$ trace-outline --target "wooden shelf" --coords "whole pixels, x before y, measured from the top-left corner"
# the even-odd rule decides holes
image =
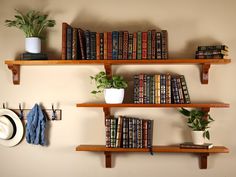
[[[228,108],[229,106],[229,104],[225,103],[200,103],[182,104],[134,104],[130,103],[126,104],[127,103],[121,104],[114,104],[96,103],[82,103],[80,104],[76,104],[77,107],[100,107],[104,108],[121,107],[130,107],[134,108],[136,107],[141,108],[139,107],[148,108],[173,108],[178,107],[195,108]]]
[[[111,66],[114,65],[135,64],[141,65],[146,64],[194,64],[201,65],[201,83],[203,84],[207,84],[208,82],[208,75],[209,69],[211,64],[227,64],[231,62],[231,59],[177,59],[155,60],[138,60],[134,59],[126,60],[58,60],[54,59],[56,60],[6,60],[5,63],[12,72],[13,76],[13,84],[20,84],[20,66],[31,65],[84,65],[95,64],[104,65],[105,71],[106,69],[107,74],[111,74],[112,70]]]
[[[187,149],[179,148],[179,146],[178,145],[168,146],[153,146],[153,148],[151,150],[147,148],[107,148],[103,145],[80,145],[76,147],[76,151],[83,151],[100,152],[104,152],[106,161],[105,159],[106,168],[110,168],[112,167],[111,162],[111,153],[116,152],[116,153],[123,152],[148,152],[167,153],[193,153],[198,155],[200,160],[200,169],[206,169],[207,167],[207,157],[209,154],[216,153],[229,153],[229,149],[223,146],[214,146],[213,148],[209,149]]]

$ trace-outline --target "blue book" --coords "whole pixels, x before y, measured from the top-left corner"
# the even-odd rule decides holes
[[[119,32],[117,31],[113,31],[112,34],[112,59],[118,59],[118,46],[119,36]]]

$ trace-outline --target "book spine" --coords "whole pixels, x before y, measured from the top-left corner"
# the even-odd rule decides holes
[[[106,135],[106,147],[110,148],[111,146],[111,140],[110,142],[111,138],[111,119],[110,118],[106,118],[105,121],[105,125],[106,129],[105,127]]]
[[[140,74],[139,77],[139,103],[142,104],[144,103],[144,74]]]
[[[161,103],[160,99],[161,101],[161,83],[160,76],[162,75],[158,74],[157,79],[157,104],[160,104]]]
[[[100,33],[100,59],[103,60],[104,58],[104,34],[102,33]]]
[[[144,120],[143,118],[142,123],[142,148],[146,148],[148,147],[147,143],[148,145],[148,125],[147,120]]]
[[[67,53],[66,59],[71,60],[72,58],[72,35],[73,37],[72,27],[68,26],[67,27],[67,35],[66,40],[67,38],[66,44],[67,48],[66,48],[67,50],[66,55]]]
[[[109,60],[114,58],[112,58],[113,56],[112,57],[113,51],[113,45],[112,36],[112,32],[108,32],[107,35],[107,59],[109,59]]]
[[[128,136],[128,130],[129,132],[128,128],[129,124],[128,122],[128,118],[124,117],[123,120],[123,132],[122,143],[123,141],[122,145],[123,143],[122,147],[124,148],[128,148],[129,146],[128,141],[129,143]]]
[[[100,60],[100,33],[98,32],[96,32],[96,59],[99,60]]]
[[[77,28],[73,28],[72,31],[73,33],[72,38],[73,36],[72,41],[72,58],[73,60],[77,60],[78,58],[78,52],[77,54],[78,50],[78,32]]]
[[[133,127],[134,129],[133,124],[133,118],[128,118],[129,126],[129,131],[128,129],[129,133],[129,148],[133,148]]]
[[[150,104],[150,96],[151,98],[150,91],[150,86],[151,88],[150,79],[150,75],[146,75],[146,81],[145,88],[146,98],[144,103]]]
[[[161,32],[156,32],[156,59],[162,59],[162,37]]]
[[[128,49],[129,35],[128,31],[124,31],[123,36],[123,59],[128,59]]]
[[[137,119],[135,118],[131,119],[133,120],[133,148],[137,148],[138,137],[137,132]]]
[[[137,59],[142,59],[142,32],[137,32]]]
[[[85,35],[86,47],[86,59],[89,60],[91,59],[91,45],[90,36],[90,32],[89,31],[85,31]]]
[[[152,59],[156,59],[156,30],[151,30],[151,57]]]
[[[209,50],[224,50],[228,51],[228,46],[224,45],[212,45],[210,46],[198,46],[198,50],[200,51]]]
[[[142,32],[142,59],[147,59],[147,48],[148,36],[147,32]]]
[[[144,90],[142,90],[143,96],[143,103],[146,104],[147,102],[147,74],[144,74],[143,77],[143,85],[142,89]]]
[[[67,30],[68,24],[66,23],[62,23],[62,51],[61,58],[62,60],[66,60],[67,58],[66,59],[67,56],[67,52],[66,54],[67,48]]]
[[[228,55],[228,51],[222,50],[206,50],[202,51],[196,51],[196,55],[214,55],[219,54]]]
[[[148,35],[147,38],[147,59],[152,59],[152,34],[151,30],[148,30],[147,35]]]
[[[139,75],[134,75],[134,95],[133,93],[134,97],[134,103],[139,103]]]
[[[150,77],[150,97],[151,95],[150,100],[150,104],[154,104],[155,102],[155,77],[156,76],[152,75]]]
[[[134,32],[133,35],[133,57],[131,58],[136,59],[137,59],[137,32]]]
[[[142,148],[142,121],[139,119],[137,119],[137,148]]]
[[[181,83],[180,76],[178,75],[176,79],[177,79],[177,86],[179,94],[180,102],[182,105],[184,102],[184,97]]]
[[[84,35],[84,31],[83,30],[79,28],[78,31],[79,44],[81,56],[81,59],[84,60],[86,59],[85,52],[85,46],[86,44]]]
[[[152,148],[153,134],[153,120],[147,120],[147,148]]]
[[[110,139],[111,143],[111,147],[113,148],[116,147],[116,140],[117,126],[117,122],[116,118],[112,118],[111,121],[111,139],[110,137],[111,141]]]
[[[113,31],[112,34],[112,59],[118,59],[118,47],[119,33],[118,31]]]
[[[91,44],[90,42],[91,46],[91,59],[94,60],[96,59],[96,32],[91,32],[90,34],[90,38]]]
[[[161,31],[162,35],[162,59],[168,59],[168,35],[167,30],[163,30]]]
[[[166,76],[166,103],[169,104],[171,103],[171,76],[172,75],[168,74]]]
[[[191,103],[190,98],[190,97],[187,86],[186,81],[184,75],[180,75],[180,79],[182,87],[184,99],[184,103],[188,103],[187,104]]]
[[[123,31],[119,31],[118,46],[118,59],[123,59],[123,38],[124,32]]]
[[[122,132],[123,120],[122,116],[119,116],[118,119],[117,129],[116,140],[116,147],[118,148],[122,147],[121,146]]]
[[[160,76],[160,104],[165,104],[166,102],[166,75],[162,74]]]
[[[128,43],[128,59],[133,59],[133,34],[129,34]]]
[[[108,32],[104,32],[104,60],[107,60],[108,58]]]

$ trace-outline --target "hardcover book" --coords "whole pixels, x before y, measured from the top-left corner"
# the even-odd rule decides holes
[[[213,144],[211,143],[206,143],[202,145],[198,145],[194,144],[191,142],[184,142],[186,143],[182,143],[178,146],[180,146],[180,148],[193,149],[209,149],[213,147]]]

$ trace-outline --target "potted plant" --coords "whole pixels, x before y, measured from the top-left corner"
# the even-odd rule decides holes
[[[184,108],[182,108],[178,111],[182,114],[188,118],[187,121],[188,127],[189,127],[193,130],[192,133],[193,143],[199,145],[204,144],[205,141],[204,140],[206,137],[209,141],[210,137],[210,134],[208,130],[207,130],[209,127],[209,123],[210,123],[215,120],[207,113],[203,111],[196,109],[194,109],[190,111]]]
[[[111,104],[118,104],[123,102],[124,96],[124,88],[128,87],[127,83],[122,76],[114,76],[110,77],[103,71],[100,72],[94,76],[90,76],[91,79],[95,81],[96,86],[97,90],[94,90],[90,93],[94,94],[103,93],[104,91],[105,102]]]
[[[14,17],[16,18],[13,20],[5,20],[6,26],[11,27],[15,27],[23,31],[25,35],[26,39],[25,40],[25,48],[26,52],[33,53],[40,53],[41,51],[41,39],[43,38],[43,34],[44,30],[48,27],[54,27],[55,25],[55,20],[47,20],[48,15],[44,15],[42,14],[38,11],[31,10],[24,14],[18,10],[16,10],[16,14]]]

